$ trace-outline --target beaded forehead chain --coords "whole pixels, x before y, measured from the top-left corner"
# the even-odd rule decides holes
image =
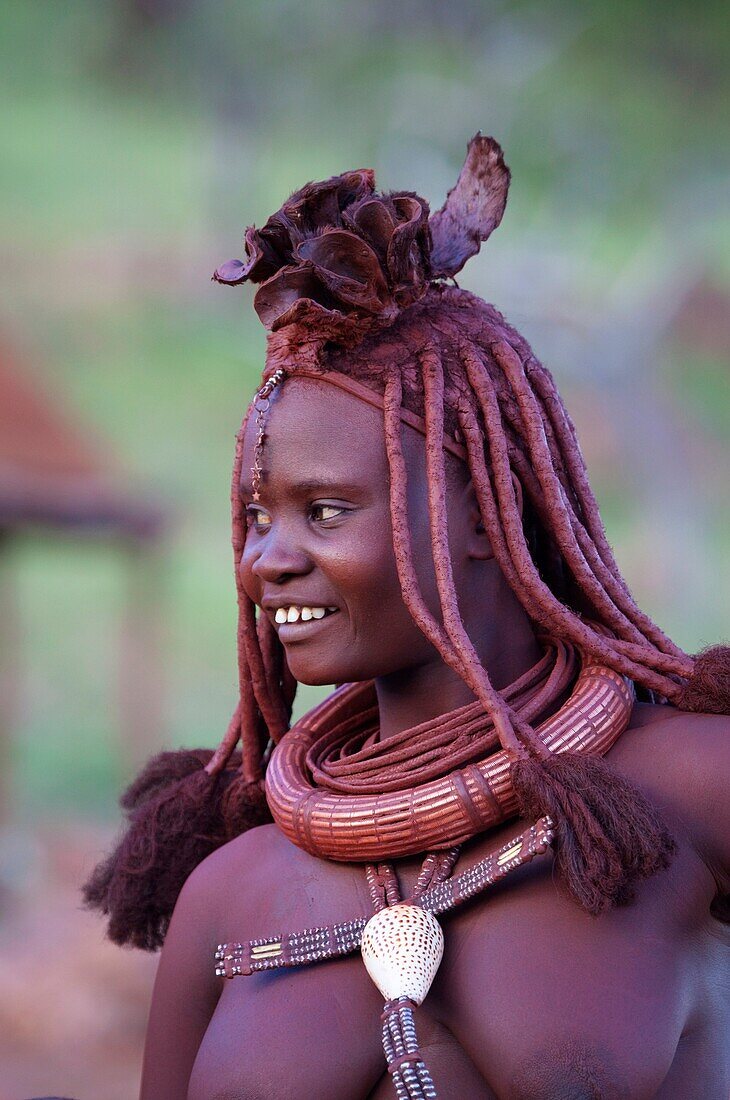
[[[252,405],[256,415],[256,423],[257,435],[254,450],[254,464],[251,468],[252,482],[252,499],[257,502],[260,498],[260,488],[263,469],[262,464],[266,419],[270,406],[270,397],[277,385],[281,383],[286,375],[284,368],[278,368],[255,394]]]
[[[254,464],[251,468],[252,482],[252,499],[257,502],[260,498],[261,479],[263,471],[262,463],[266,422],[270,407],[270,398],[276,388],[288,377],[305,378],[326,383],[346,392],[378,410],[384,410],[384,395],[352,378],[333,371],[329,372],[298,367],[293,372],[278,367],[256,392],[250,405],[256,416],[257,435],[254,447]],[[399,411],[401,421],[425,436],[427,432],[426,419],[403,407]],[[467,450],[456,438],[444,433],[443,449],[463,461],[467,461]]]

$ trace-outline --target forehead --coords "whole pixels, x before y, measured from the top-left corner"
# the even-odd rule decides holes
[[[272,396],[265,418],[265,439],[261,457],[262,481],[274,485],[305,481],[338,482],[354,481],[359,484],[388,486],[388,468],[382,411],[327,383],[312,379],[295,377],[286,379]],[[250,485],[257,433],[256,415],[251,412],[244,437],[241,489],[246,492]]]

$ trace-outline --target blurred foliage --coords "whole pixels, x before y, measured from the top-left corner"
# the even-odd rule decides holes
[[[264,335],[250,308],[250,293],[211,286],[208,274],[217,263],[239,253],[243,225],[264,220],[296,186],[352,167],[373,164],[386,187],[418,189],[437,207],[456,177],[468,136],[481,127],[503,142],[514,180],[505,226],[468,270],[462,283],[493,299],[534,341],[570,397],[584,386],[581,355],[563,354],[562,334],[584,327],[583,344],[590,343],[593,320],[607,320],[632,259],[641,259],[639,283],[657,287],[675,270],[730,292],[730,221],[725,203],[730,39],[725,6],[718,3],[489,2],[282,0],[186,0],[29,0],[6,5],[0,42],[0,143],[0,245],[3,255],[2,327],[43,370],[48,386],[106,442],[136,485],[150,488],[173,508],[177,520],[166,550],[160,593],[169,744],[215,743],[235,698],[234,607],[228,535],[228,485],[234,433],[263,361]],[[14,560],[23,633],[23,705],[16,734],[18,812],[111,812],[114,793],[127,769],[114,698],[118,623],[125,601],[125,565],[114,547],[48,539],[17,545]],[[645,606],[690,649],[722,630],[727,581],[710,607],[673,602],[672,583],[656,589],[640,563],[642,499],[626,489],[625,472],[595,449],[595,483],[620,559]],[[657,347],[667,399],[686,411],[701,459],[714,469],[706,491],[715,495],[717,449],[729,423],[724,356],[668,339]],[[712,579],[728,547],[727,502],[718,492],[708,514],[700,568]]]

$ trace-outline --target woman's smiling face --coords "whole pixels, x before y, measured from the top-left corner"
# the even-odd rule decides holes
[[[255,458],[256,420],[251,417],[245,434],[241,486],[248,527],[240,571],[245,592],[275,624],[293,675],[304,684],[325,684],[372,679],[442,660],[413,621],[403,601],[392,544],[388,470],[382,412],[329,384],[314,380],[288,378],[273,396],[266,423],[259,501],[252,500],[251,473]],[[409,515],[414,557],[426,601],[434,613],[438,607],[431,555],[422,439],[413,429],[405,428],[405,449],[409,470]],[[466,509],[448,508],[455,571],[458,575],[458,547],[466,536]]]

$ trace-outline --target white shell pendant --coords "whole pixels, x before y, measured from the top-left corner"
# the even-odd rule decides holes
[[[405,996],[419,1006],[426,997],[443,956],[444,940],[442,929],[434,915],[418,906],[405,902],[383,908],[368,921],[362,933],[361,948],[364,964],[371,978],[386,1000],[393,1000]]]

